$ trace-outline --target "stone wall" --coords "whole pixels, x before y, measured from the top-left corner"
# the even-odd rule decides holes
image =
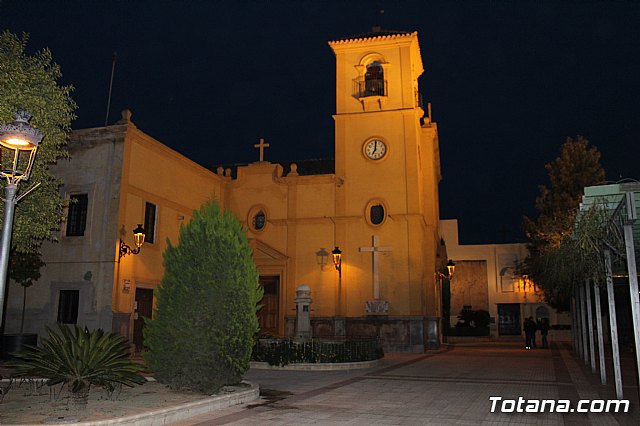
[[[471,310],[484,310],[489,311],[488,285],[487,276],[487,262],[484,260],[456,260],[456,265],[455,274],[451,282],[451,306],[452,326],[456,324],[455,318],[465,306],[471,306]]]

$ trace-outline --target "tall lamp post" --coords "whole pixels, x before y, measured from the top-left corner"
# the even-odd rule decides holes
[[[2,229],[2,241],[0,249],[0,322],[4,314],[4,301],[7,278],[8,263],[11,246],[12,230],[15,206],[21,197],[16,197],[19,182],[28,180],[36,155],[38,147],[43,138],[44,134],[29,124],[31,116],[28,112],[21,110],[15,113],[15,121],[0,125],[0,176],[6,178],[4,215]]]
[[[443,342],[447,344],[447,338],[449,326],[450,308],[445,312],[444,307],[444,281],[445,279],[449,280],[449,306],[450,304],[450,282],[452,278],[455,271],[455,263],[450,258],[446,265],[447,271],[446,275],[439,271],[437,273],[440,280],[441,286],[441,302],[443,323],[442,328],[442,332]]]

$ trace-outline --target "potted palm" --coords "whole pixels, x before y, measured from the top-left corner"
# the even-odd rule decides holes
[[[13,250],[10,255],[9,261],[8,276],[23,287],[23,301],[21,315],[20,332],[16,334],[4,334],[2,337],[2,359],[10,358],[10,353],[23,351],[27,345],[36,346],[38,336],[34,333],[24,333],[24,325],[27,295],[27,289],[36,281],[41,277],[40,268],[46,264],[42,261],[40,253],[23,253]]]

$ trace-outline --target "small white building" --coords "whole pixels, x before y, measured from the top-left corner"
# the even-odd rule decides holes
[[[450,284],[451,292],[450,323],[453,327],[458,320],[457,316],[463,308],[475,310],[487,310],[491,316],[490,331],[491,337],[505,339],[523,336],[522,324],[525,318],[532,317],[537,320],[547,318],[551,326],[550,339],[570,340],[570,332],[571,316],[569,312],[558,312],[544,302],[542,293],[528,277],[522,275],[521,265],[528,253],[525,243],[498,244],[460,245],[458,235],[458,219],[440,220],[440,234],[446,244],[447,254],[456,264],[455,273]]]

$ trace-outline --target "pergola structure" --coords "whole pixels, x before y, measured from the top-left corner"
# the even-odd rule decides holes
[[[640,240],[640,224],[637,220],[640,203],[640,182],[630,182],[609,185],[586,187],[577,220],[590,213],[596,218],[598,230],[596,240],[596,250],[602,254],[603,270],[606,278],[603,282],[595,277],[585,279],[585,283],[578,283],[574,290],[573,311],[575,328],[574,337],[574,345],[586,365],[591,364],[592,373],[597,371],[595,353],[594,334],[597,335],[597,344],[600,374],[602,384],[606,383],[604,336],[601,311],[600,288],[603,284],[606,288],[615,385],[617,398],[623,399],[619,348],[618,343],[618,328],[616,316],[616,302],[614,296],[614,278],[618,280],[623,279],[629,290],[637,367],[640,373],[640,303],[636,257]],[[595,299],[593,305],[591,300],[592,285]],[[597,330],[594,332],[594,315]],[[595,306],[595,315],[591,310]]]

